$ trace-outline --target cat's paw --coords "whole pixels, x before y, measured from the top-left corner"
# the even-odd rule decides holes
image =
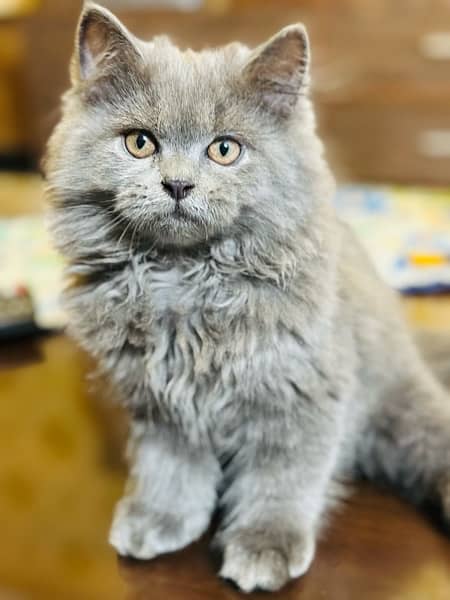
[[[147,560],[163,554],[175,551],[186,546],[200,537],[207,527],[209,522],[209,515],[204,513],[192,514],[187,518],[177,515],[151,509],[145,502],[124,498],[117,505],[109,537],[109,542],[121,556],[129,556],[141,560]]]
[[[242,591],[247,592],[258,590],[276,591],[291,579],[301,576],[308,570],[314,556],[315,548],[315,542],[313,534],[281,533],[267,529],[261,530],[243,529],[234,533],[223,545],[223,562],[220,572],[220,576],[235,583]],[[216,545],[222,545],[219,541]]]

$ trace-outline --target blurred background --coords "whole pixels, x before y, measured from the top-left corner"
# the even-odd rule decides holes
[[[342,174],[355,180],[443,185],[449,184],[450,134],[450,30],[450,4],[448,0],[216,0],[104,0],[103,4],[116,12],[133,31],[145,38],[161,32],[169,32],[180,45],[198,48],[237,39],[253,44],[259,43],[285,24],[301,20],[307,25],[312,38],[314,93],[320,117],[320,129],[331,154],[338,159]],[[0,153],[4,164],[36,164],[50,129],[56,118],[59,95],[68,86],[67,67],[72,48],[74,29],[82,3],[78,0],[0,0]]]
[[[158,32],[169,32],[180,44],[199,48],[209,44],[221,44],[237,38],[254,45],[287,23],[302,20],[308,26],[312,40],[314,63],[314,93],[319,111],[321,131],[332,153],[339,157],[340,165],[353,179],[443,185],[449,183],[450,133],[450,80],[449,76],[450,34],[444,27],[450,22],[450,6],[447,0],[266,0],[106,0],[102,3],[115,11],[139,36],[148,37]],[[36,164],[50,129],[56,118],[59,95],[68,86],[67,65],[71,53],[74,28],[82,3],[78,0],[1,0],[0,5],[0,153],[4,164]]]
[[[137,598],[238,598],[237,593],[218,584],[201,548],[149,567],[118,563],[106,543],[110,513],[124,481],[122,454],[125,423],[103,387],[88,377],[94,365],[62,332],[66,319],[59,306],[62,264],[53,251],[45,230],[43,188],[38,168],[49,132],[58,119],[60,94],[68,87],[68,68],[76,24],[83,3],[79,0],[0,0],[0,533],[0,600],[37,599],[51,600]],[[255,46],[286,24],[301,21],[307,25],[313,47],[312,92],[317,109],[319,130],[339,183],[335,204],[340,215],[354,226],[386,281],[402,293],[405,313],[411,324],[444,333],[450,331],[450,30],[450,0],[102,0],[136,34],[144,38],[167,32],[179,45],[197,48],[239,40]],[[450,554],[446,543],[411,509],[368,490],[357,495],[348,527],[357,522],[359,532],[349,541],[344,525],[332,527],[328,542],[311,573],[288,598],[442,600],[450,598]],[[199,578],[210,583],[206,592],[197,585]],[[403,543],[406,537],[420,541],[413,547]],[[370,524],[379,518],[384,524],[379,531]],[[383,540],[388,538],[392,546],[386,552]]]

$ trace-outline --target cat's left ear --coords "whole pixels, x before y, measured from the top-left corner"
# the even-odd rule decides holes
[[[310,50],[306,28],[301,24],[295,24],[284,28],[267,42],[255,50],[244,68],[245,85],[253,92],[257,94],[261,102],[272,112],[283,117],[289,116],[297,103],[298,97],[309,85]]]
[[[75,51],[72,62],[71,75],[74,82],[92,79],[106,74],[110,71],[132,64],[135,60],[139,60],[140,52],[137,41],[122,23],[108,10],[92,2],[86,2],[79,21],[75,44]]]

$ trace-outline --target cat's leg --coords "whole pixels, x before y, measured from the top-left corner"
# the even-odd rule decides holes
[[[219,465],[213,454],[190,448],[186,443],[177,438],[174,432],[164,428],[153,429],[150,433],[145,427],[133,424],[130,446],[130,453],[131,470],[125,497],[117,505],[109,539],[120,555],[131,556],[140,559],[149,559],[163,553],[172,552],[185,546],[199,538],[208,527],[216,502],[216,490],[221,474]]]
[[[328,407],[322,406],[323,414],[315,405],[305,408],[304,418],[280,414],[271,416],[269,412],[262,413],[259,420],[254,413],[247,433],[242,444],[226,467],[224,477],[226,487],[220,499],[223,515],[219,529],[213,541],[213,547],[222,554],[221,576],[234,582],[246,593],[256,589],[277,590],[289,580],[300,576],[307,571],[314,557],[317,534],[322,516],[328,501],[327,493],[332,485],[331,477],[336,460],[338,444],[338,424],[334,422],[332,409],[327,416]]]
[[[430,501],[439,503],[444,519],[450,524],[450,396],[432,376],[422,363],[418,363],[414,373],[410,373],[387,393],[370,421],[369,427],[361,438],[357,454],[359,465],[365,475],[375,480],[385,481],[395,486],[413,502],[419,504]]]

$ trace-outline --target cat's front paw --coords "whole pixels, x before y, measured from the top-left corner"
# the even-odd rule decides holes
[[[154,510],[143,502],[124,497],[117,505],[109,537],[109,542],[121,556],[129,556],[141,560],[147,560],[163,554],[175,551],[186,546],[200,537],[208,525],[209,515],[203,513],[189,515],[188,518],[162,511]]]
[[[217,541],[215,545],[222,546],[223,556],[223,562],[219,575],[224,578],[233,581],[243,592],[250,592],[254,590],[261,590],[274,591],[279,589],[287,582],[304,574],[308,569],[314,556],[315,546],[314,536],[310,534],[302,534],[295,532],[283,532],[275,531],[269,529],[244,529],[234,532],[226,542]]]

